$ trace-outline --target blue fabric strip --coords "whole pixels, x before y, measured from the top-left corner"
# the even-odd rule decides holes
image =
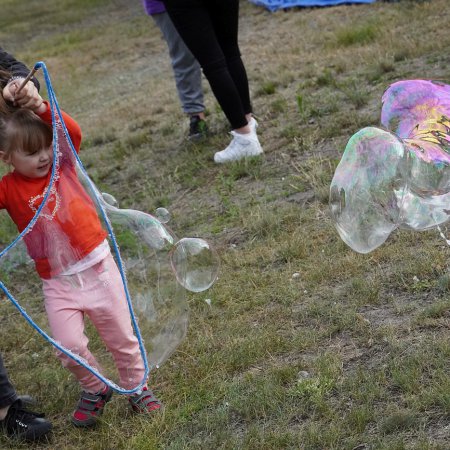
[[[302,7],[325,6],[332,6],[346,4],[363,4],[373,3],[377,0],[249,0],[250,2],[260,6],[264,6],[271,11],[275,11],[279,9],[285,9],[293,7]]]

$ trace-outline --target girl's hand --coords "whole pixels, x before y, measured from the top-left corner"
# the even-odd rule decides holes
[[[11,81],[3,88],[3,96],[6,100],[11,102],[20,107],[29,109],[37,113],[42,113],[42,110],[45,106],[41,97],[36,87],[32,81],[29,81],[17,94],[17,91],[23,82],[24,78],[19,78]]]

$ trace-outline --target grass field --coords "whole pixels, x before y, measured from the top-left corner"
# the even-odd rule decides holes
[[[349,137],[365,126],[380,124],[381,96],[390,83],[403,79],[426,78],[450,81],[449,0],[411,1],[270,12],[241,0],[240,44],[248,75],[265,157],[224,166],[214,165],[213,154],[229,143],[228,125],[205,80],[205,91],[211,137],[197,144],[186,143],[187,122],[180,109],[165,43],[151,19],[146,16],[139,1],[115,0],[0,0],[0,44],[30,66],[41,60],[47,64],[60,105],[80,122],[84,137],[80,156],[97,187],[116,196],[122,207],[152,212],[161,205],[172,213],[171,228],[180,236],[202,236],[214,245],[221,258],[220,278],[210,291],[189,295],[190,319],[188,336],[168,361],[150,377],[152,386],[165,405],[165,413],[152,418],[132,416],[123,398],[116,394],[96,430],[75,430],[67,419],[78,399],[79,389],[42,339],[2,300],[0,348],[18,392],[32,394],[55,426],[52,440],[29,448],[61,449],[155,449],[448,450],[450,446],[450,305],[449,248],[436,231],[421,232],[396,231],[382,247],[367,255],[356,254],[341,241],[329,217],[328,192],[333,173]],[[4,213],[0,223],[1,245],[8,243],[12,231]],[[28,447],[0,437],[0,449]]]

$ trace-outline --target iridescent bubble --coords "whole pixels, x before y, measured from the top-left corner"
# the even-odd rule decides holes
[[[332,215],[341,238],[352,248],[361,253],[368,253],[383,243],[397,226],[399,218],[401,201],[395,193],[395,189],[399,190],[404,185],[402,174],[405,168],[405,156],[403,147],[399,139],[392,134],[380,129],[369,127],[358,132],[351,138],[337,167],[330,187],[330,205]]]
[[[105,192],[101,194],[101,195],[103,199],[107,204],[116,208],[119,208],[119,204],[115,197],[108,193]]]
[[[205,240],[197,238],[183,238],[175,244],[171,254],[171,261],[174,272],[179,283],[187,289],[193,292],[201,292],[211,287],[217,278],[219,267],[219,260],[217,254]]]
[[[170,213],[166,208],[160,207],[155,210],[155,215],[161,223],[167,223],[170,221],[171,217]]]
[[[399,225],[402,228],[421,231],[435,227],[448,221],[449,217],[450,193],[445,195],[424,197],[418,195],[404,188],[403,192],[395,193],[402,196],[401,215],[402,219]]]
[[[403,80],[392,84],[388,88],[384,93],[382,97],[381,124],[402,139],[409,138],[417,126],[433,120],[438,120],[443,116],[449,116],[450,108],[450,85],[430,80]]]
[[[382,100],[381,123],[402,139],[409,157],[407,173],[405,175],[405,180],[412,191],[423,197],[431,196],[444,195],[450,192],[450,86],[437,82],[426,80],[409,80],[396,82],[388,88],[384,94]]]
[[[370,252],[384,242],[393,230],[399,227],[408,229],[421,230],[439,226],[450,219],[450,86],[426,80],[411,80],[394,83],[383,95],[382,124],[392,131],[372,127],[361,130],[350,139],[334,175],[330,189],[330,205],[332,215],[341,238],[353,249],[362,253]]]
[[[432,141],[433,137],[432,132],[430,131],[419,137],[404,139],[405,149],[408,151],[409,157],[406,179],[411,190],[424,197],[429,196],[444,195],[450,192],[450,151],[447,156],[444,148],[450,149],[450,143],[447,145],[440,144]]]

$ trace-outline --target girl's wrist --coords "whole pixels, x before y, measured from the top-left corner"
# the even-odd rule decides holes
[[[43,102],[33,111],[37,114],[40,115],[46,112],[47,108],[47,106],[45,102]]]

